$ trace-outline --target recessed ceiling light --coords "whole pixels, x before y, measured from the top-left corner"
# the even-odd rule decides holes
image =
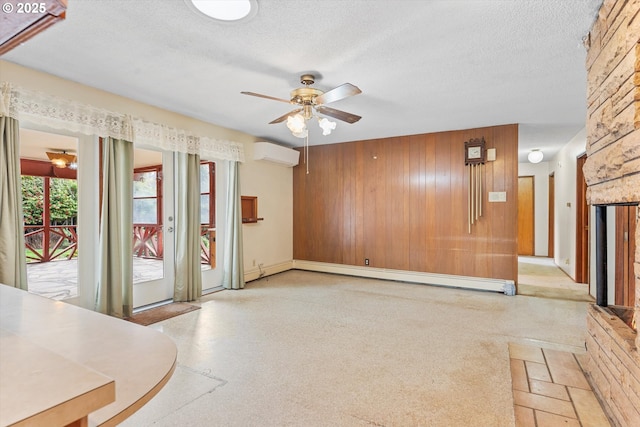
[[[256,0],[190,0],[194,7],[200,12],[211,18],[223,21],[229,22],[242,20],[246,18],[251,17],[257,12],[257,4]]]

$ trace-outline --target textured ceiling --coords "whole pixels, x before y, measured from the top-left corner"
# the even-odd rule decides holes
[[[530,148],[543,148],[548,159],[584,126],[586,111],[586,51],[582,42],[594,20],[602,0],[258,0],[258,13],[248,21],[232,24],[215,22],[197,13],[182,0],[69,0],[67,19],[6,54],[3,59],[209,122],[290,146],[299,146],[304,141],[291,135],[284,124],[271,125],[267,123],[293,109],[284,103],[242,95],[240,91],[250,91],[287,99],[291,90],[299,86],[299,75],[307,71],[317,74],[315,87],[325,91],[348,81],[362,89],[363,94],[332,103],[332,107],[364,117],[354,125],[341,122],[331,136],[322,136],[320,129],[312,125],[309,138],[311,145],[515,123],[521,124],[520,139],[521,161]]]

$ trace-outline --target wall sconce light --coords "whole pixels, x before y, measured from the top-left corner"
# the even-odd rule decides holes
[[[538,149],[533,149],[528,155],[528,161],[534,164],[540,163],[543,159],[544,156],[542,152]]]

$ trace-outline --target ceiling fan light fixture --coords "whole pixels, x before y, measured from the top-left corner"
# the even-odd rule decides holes
[[[332,132],[331,131],[335,129],[337,125],[337,123],[329,120],[326,118],[318,118],[320,127],[323,131],[323,135],[328,135]]]
[[[294,134],[303,132],[306,128],[305,117],[300,114],[295,114],[287,117],[287,126],[290,131]]]
[[[528,155],[528,161],[534,164],[540,163],[543,159],[544,156],[542,152],[538,149],[533,149],[535,150],[530,151]]]
[[[308,135],[308,128],[307,130],[306,128],[299,132],[292,132],[292,135],[298,138],[306,138]]]
[[[207,16],[214,19],[227,22],[239,21],[252,16],[257,12],[257,4],[256,0],[189,0],[197,10]]]
[[[55,167],[60,168],[66,168],[67,165],[64,159],[58,158],[54,159],[51,162]]]

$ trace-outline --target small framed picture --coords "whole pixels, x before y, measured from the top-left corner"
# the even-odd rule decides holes
[[[486,161],[486,146],[485,142],[484,137],[481,138],[471,139],[465,142],[465,165],[476,164],[484,164]]]

